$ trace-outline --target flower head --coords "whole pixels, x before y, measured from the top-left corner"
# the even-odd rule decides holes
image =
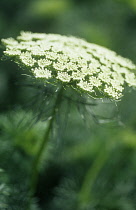
[[[4,52],[5,55],[15,60],[19,65],[23,66],[29,70],[33,74],[35,78],[42,78],[46,82],[53,78],[60,81],[63,84],[69,85],[78,90],[89,93],[90,95],[100,97],[105,96],[114,99],[119,99],[123,94],[123,90],[125,85],[132,86],[136,87],[136,77],[134,73],[136,66],[128,59],[122,57],[118,55],[114,52],[98,45],[89,43],[81,39],[73,37],[69,37],[55,34],[48,34],[25,32],[21,32],[20,36],[15,39],[11,38],[1,40],[6,49]]]

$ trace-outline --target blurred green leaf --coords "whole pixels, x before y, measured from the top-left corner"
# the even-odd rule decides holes
[[[35,0],[35,2],[34,0],[30,6],[29,5],[29,9],[28,11],[31,15],[40,17],[45,18],[43,17],[52,18],[58,15],[65,13],[65,11],[69,9],[70,6],[71,8],[71,1],[65,0],[45,0],[47,1],[43,0]]]

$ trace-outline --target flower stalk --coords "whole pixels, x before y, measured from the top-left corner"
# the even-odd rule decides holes
[[[78,205],[81,206],[88,205],[89,203],[92,199],[92,189],[93,185],[95,182],[100,172],[108,158],[110,153],[110,149],[109,148],[105,148],[100,151],[97,157],[94,161],[93,163],[87,172],[83,180],[80,190],[78,194]]]
[[[54,106],[52,110],[51,118],[49,120],[48,126],[43,137],[43,140],[37,153],[33,162],[32,167],[31,179],[30,188],[30,194],[31,196],[34,195],[36,188],[38,179],[39,167],[40,162],[44,151],[45,151],[45,148],[49,140],[50,135],[53,125],[56,115],[56,114],[61,103],[63,88],[62,86],[58,91],[58,93],[56,97],[56,99],[54,103]]]

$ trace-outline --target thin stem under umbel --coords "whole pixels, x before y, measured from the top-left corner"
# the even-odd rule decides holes
[[[56,114],[58,110],[60,103],[61,103],[62,95],[63,88],[61,87],[58,91],[58,93],[55,100],[54,105],[52,109],[51,117],[48,123],[48,126],[46,130],[44,135],[43,140],[41,143],[40,147],[36,155],[32,165],[32,172],[30,186],[30,191],[31,197],[35,192],[38,179],[38,175],[39,165],[42,155],[45,149],[45,147],[48,142],[51,130],[53,126],[53,123],[55,119]]]

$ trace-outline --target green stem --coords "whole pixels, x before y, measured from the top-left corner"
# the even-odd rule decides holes
[[[43,140],[37,153],[32,166],[32,171],[30,187],[30,195],[32,196],[34,195],[37,184],[38,179],[39,165],[40,161],[46,145],[48,141],[53,124],[58,108],[61,102],[63,88],[59,88],[61,89],[58,92],[58,94],[55,101],[51,116],[51,119],[49,121],[48,126],[44,135]]]
[[[100,171],[103,167],[105,163],[109,156],[109,151],[108,151],[105,149],[101,149],[101,150],[97,157],[94,161],[90,168],[89,169],[85,176],[81,187],[78,195],[79,195],[78,199],[79,198],[78,202],[79,201],[78,205],[80,206],[88,204],[91,199],[92,196],[91,193],[93,185],[98,176]]]

